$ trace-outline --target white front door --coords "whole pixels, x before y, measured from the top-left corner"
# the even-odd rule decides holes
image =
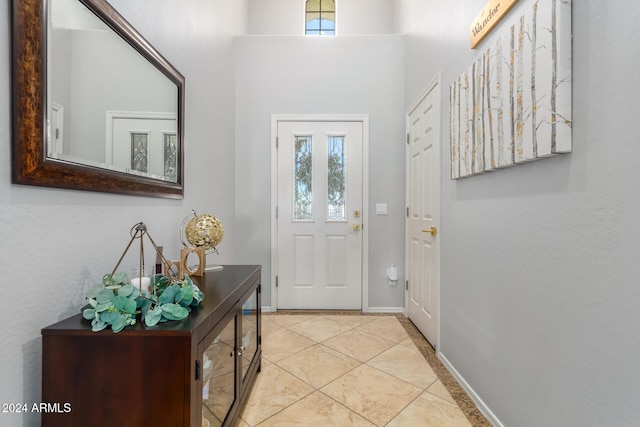
[[[408,116],[407,172],[407,244],[406,253],[408,289],[407,294],[408,315],[411,320],[434,347],[438,345],[440,253],[439,235],[440,217],[440,161],[440,88],[439,79],[432,83],[409,111]]]
[[[293,121],[277,121],[277,309],[362,309],[362,232],[363,174],[362,170],[363,144],[363,123],[356,121],[335,122],[315,121],[301,122]]]

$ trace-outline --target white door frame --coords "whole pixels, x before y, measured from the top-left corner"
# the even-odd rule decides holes
[[[438,203],[438,214],[439,218],[438,229],[439,238],[434,240],[434,245],[438,245],[435,261],[439,267],[437,273],[434,278],[435,288],[438,295],[437,301],[437,310],[435,315],[437,323],[437,338],[434,344],[438,354],[440,350],[440,294],[441,246],[441,230],[442,216],[441,212],[442,174],[442,157],[443,153],[441,112],[435,139],[439,145],[439,152],[440,156],[437,160],[440,165],[440,174],[436,176],[434,184],[439,187],[440,200]],[[423,90],[406,111],[405,118],[406,122],[405,127],[408,133],[410,130],[410,120],[409,116],[428,95],[434,88],[438,87],[439,93],[435,101],[440,105],[440,111],[442,111],[442,90],[441,73],[439,72]],[[408,238],[408,218],[405,216],[405,271],[409,272],[409,263]],[[409,317],[409,293],[405,291],[405,316]],[[409,169],[408,161],[408,157],[405,153],[406,164],[405,179],[409,179],[406,174]],[[409,187],[405,180],[405,194]],[[408,196],[405,196],[408,204]]]
[[[355,115],[293,114],[273,114],[271,118],[271,298],[270,307],[272,312],[277,311],[277,301],[278,297],[276,283],[278,256],[278,234],[276,213],[278,190],[277,148],[276,150],[278,122],[290,121],[309,122],[315,121],[324,122],[337,122],[346,121],[362,123],[363,148],[362,153],[363,202],[362,207],[362,312],[369,312],[368,297],[368,272],[369,208],[369,116],[365,114]]]

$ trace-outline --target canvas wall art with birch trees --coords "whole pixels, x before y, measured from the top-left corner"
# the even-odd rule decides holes
[[[501,34],[497,41],[475,60],[469,69],[452,83],[450,89],[450,122],[451,178],[455,179],[515,165],[558,154],[570,152],[572,148],[571,117],[571,0],[534,0],[525,14],[516,19],[505,34]]]

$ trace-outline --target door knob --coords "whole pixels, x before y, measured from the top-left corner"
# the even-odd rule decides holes
[[[422,230],[422,232],[426,233],[430,233],[431,235],[435,237],[437,234],[437,229],[436,227],[432,227],[429,229]]]
[[[353,226],[352,224],[352,228],[355,232],[356,231],[360,230],[361,227],[360,224],[354,224]]]

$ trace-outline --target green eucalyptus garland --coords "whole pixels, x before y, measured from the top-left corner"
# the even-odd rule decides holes
[[[140,289],[130,284],[128,275],[124,273],[106,274],[102,281],[102,285],[88,292],[86,296],[89,304],[83,308],[82,313],[84,318],[91,321],[93,331],[100,331],[110,326],[114,334],[120,331],[126,326],[134,325],[136,321],[136,315],[139,313],[146,326],[153,326],[161,322],[184,319],[188,316],[192,308],[198,306],[205,296],[186,274],[183,280],[177,280],[165,275],[159,274],[152,276],[150,285],[151,295],[141,294]]]

